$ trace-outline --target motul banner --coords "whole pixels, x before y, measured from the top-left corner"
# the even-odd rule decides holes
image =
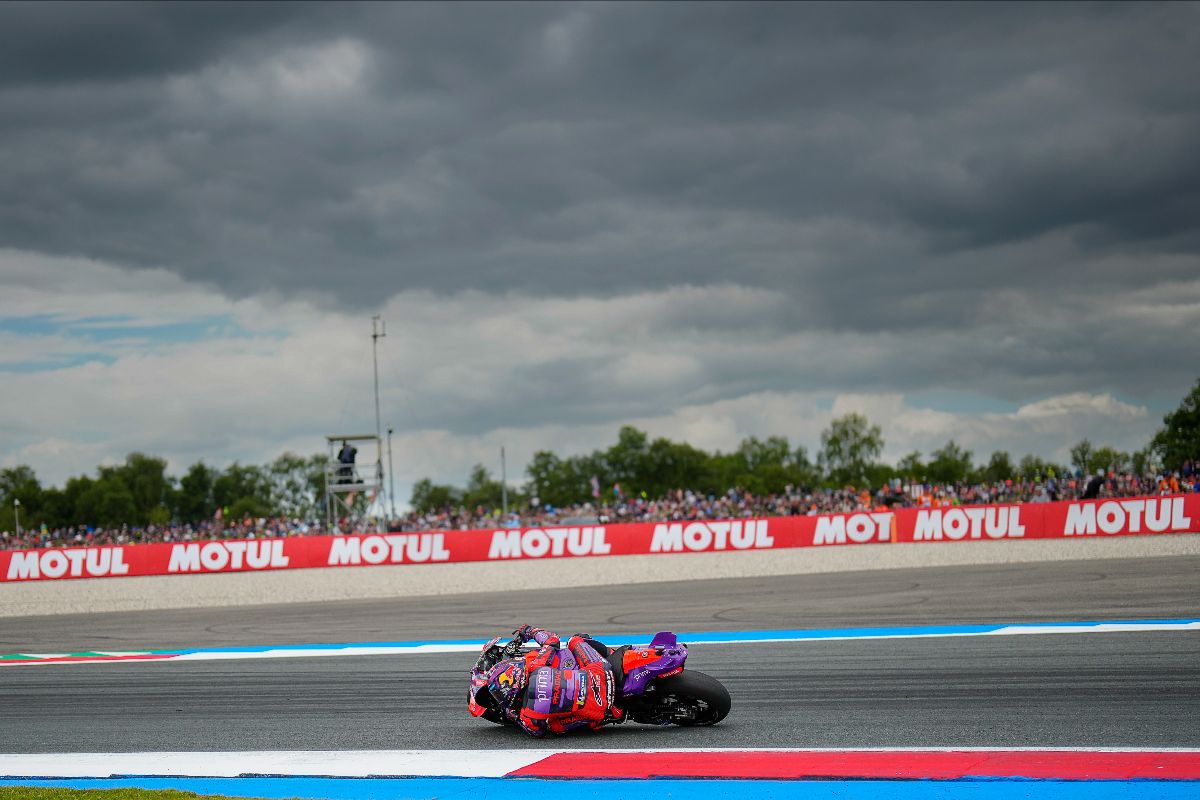
[[[970,506],[724,521],[691,521],[518,529],[295,537],[291,538],[0,551],[0,581],[26,581],[395,564],[440,563],[792,548],[885,543],[916,543],[979,540],[1080,538],[1128,535],[1200,532],[1200,494],[1039,504]]]

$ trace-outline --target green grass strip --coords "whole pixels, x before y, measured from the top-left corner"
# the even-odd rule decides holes
[[[84,790],[63,788],[0,786],[0,800],[196,800],[200,798],[220,798],[220,800],[230,800],[224,796],[212,795],[200,795],[190,792],[174,790],[149,790],[129,788],[109,789],[90,789]]]

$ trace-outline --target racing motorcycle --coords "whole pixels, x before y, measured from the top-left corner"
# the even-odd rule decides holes
[[[716,679],[702,672],[683,669],[689,652],[687,645],[678,641],[674,632],[658,632],[649,645],[610,647],[590,637],[586,640],[611,666],[618,689],[615,705],[626,710],[626,718],[635,722],[650,725],[706,726],[716,724],[726,717],[731,707],[731,698],[726,688]],[[472,675],[486,675],[500,660],[519,658],[532,650],[518,639],[501,646],[497,636],[483,646]],[[500,712],[490,708],[479,715],[497,724],[511,724]]]

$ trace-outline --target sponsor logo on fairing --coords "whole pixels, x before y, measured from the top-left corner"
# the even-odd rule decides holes
[[[7,580],[34,580],[46,578],[81,577],[100,577],[125,575],[129,573],[129,566],[124,562],[122,549],[118,547],[97,547],[93,548],[66,548],[40,551],[13,551],[7,573]]]
[[[1020,521],[1020,506],[996,507],[992,506],[927,510],[920,511],[917,515],[913,536],[914,542],[988,538],[993,539],[1024,538],[1025,527]]]
[[[774,547],[774,539],[768,532],[768,520],[725,522],[718,521],[656,524],[649,552],[678,552],[686,550],[692,552],[754,549]]]
[[[535,692],[536,700],[540,702],[548,702],[551,697],[551,678],[550,671],[545,669],[541,669],[537,671],[535,679]]]
[[[589,676],[593,695],[597,704],[604,704],[604,696],[599,677],[593,674]]]
[[[263,540],[259,541],[237,541],[182,544],[173,545],[168,566],[168,573],[213,572],[248,569],[252,570],[286,568],[289,564],[289,557],[283,553],[284,540]]]
[[[514,676],[515,666],[510,666],[497,676],[496,681],[498,686],[503,689],[509,689],[514,683]]]
[[[1191,529],[1192,521],[1185,513],[1184,497],[1172,498],[1109,501],[1101,503],[1072,503],[1068,508],[1063,536],[1106,534],[1129,533],[1140,533],[1144,529],[1151,532],[1186,532]]]
[[[519,530],[500,530],[493,532],[487,559],[530,558],[540,558],[550,556],[578,556],[609,555],[612,546],[606,540],[604,527],[572,527],[564,528],[530,529],[523,532]]]
[[[813,545],[847,544],[847,538],[852,543],[886,542],[890,541],[894,525],[895,514],[888,512],[879,513],[859,513],[846,516],[825,516],[817,518]]]
[[[446,561],[450,560],[450,553],[444,545],[445,535],[440,533],[410,533],[364,536],[346,536],[333,539],[329,552],[328,565],[334,566],[368,564],[375,565],[387,563],[416,563]]]

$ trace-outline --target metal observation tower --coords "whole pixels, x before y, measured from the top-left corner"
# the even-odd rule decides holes
[[[327,531],[332,532],[343,510],[348,512],[357,493],[369,493],[373,502],[379,502],[380,518],[385,516],[382,496],[384,480],[382,435],[380,411],[377,350],[379,339],[386,337],[386,325],[377,314],[372,317],[372,346],[374,377],[374,401],[376,428],[375,434],[343,434],[326,436],[329,459],[325,467],[324,481]],[[365,456],[360,464],[357,444],[364,443]],[[374,443],[374,463],[368,462],[370,443]],[[391,430],[389,427],[389,456]],[[382,522],[378,527],[382,531]]]
[[[327,530],[333,532],[336,521],[344,512],[348,512],[355,496],[359,493],[368,493],[378,500],[383,484],[382,439],[377,435],[369,434],[326,435],[329,458],[324,473]],[[338,456],[344,447],[348,446],[357,451],[359,443],[365,443],[363,463],[358,463],[357,452],[354,460],[349,462],[339,460]],[[374,443],[374,461],[369,463],[370,443]]]

